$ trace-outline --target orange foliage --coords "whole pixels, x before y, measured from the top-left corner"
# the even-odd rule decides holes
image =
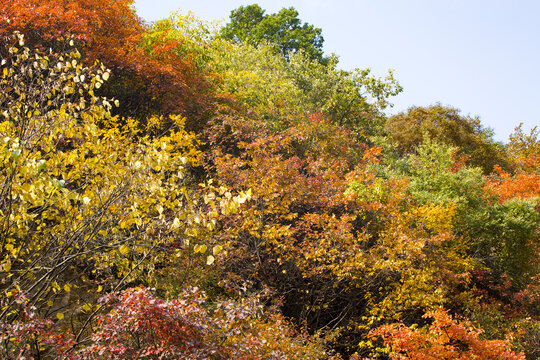
[[[227,268],[241,278],[276,288],[283,294],[288,294],[284,301],[285,312],[289,315],[297,310],[293,304],[302,303],[300,318],[316,328],[324,319],[313,316],[311,305],[331,302],[337,289],[333,287],[334,283],[323,274],[318,278],[310,276],[313,269],[308,268],[309,260],[301,255],[309,256],[317,250],[317,243],[327,249],[333,246],[332,253],[338,256],[348,250],[353,241],[353,223],[356,204],[345,194],[348,181],[346,175],[367,147],[354,141],[349,135],[317,114],[301,120],[298,126],[273,133],[259,122],[246,118],[227,117],[213,130],[209,142],[215,145],[210,164],[220,180],[233,189],[252,189],[254,195],[243,212],[220,236],[224,236],[222,243],[229,242]],[[316,299],[310,294],[304,293],[304,289],[316,287],[321,299]]]
[[[149,113],[178,113],[188,117],[188,127],[197,127],[213,103],[213,88],[209,80],[214,75],[203,73],[197,69],[189,55],[180,57],[173,51],[179,41],[162,38],[149,44],[151,49],[143,49],[141,45],[147,28],[143,21],[134,13],[132,0],[13,0],[0,2],[0,36],[8,36],[14,31],[19,31],[26,35],[27,44],[54,48],[61,45],[57,39],[73,36],[83,55],[83,60],[90,65],[99,60],[112,70],[113,77],[103,90],[103,95],[121,100],[119,112],[123,115],[145,116]]]
[[[402,324],[392,324],[384,325],[369,334],[375,337],[381,337],[386,345],[390,348],[390,359],[397,360],[415,359],[430,360],[452,360],[456,359],[467,360],[525,360],[524,355],[515,353],[510,350],[511,346],[509,340],[487,340],[481,338],[482,331],[474,327],[467,321],[457,321],[445,311],[440,309],[436,311],[425,313],[424,318],[433,318],[433,323],[425,330],[410,328]]]
[[[513,176],[496,165],[495,170],[497,177],[488,181],[487,184],[487,188],[492,190],[497,195],[500,202],[502,203],[510,199],[515,198],[526,199],[536,197],[540,197],[540,175],[536,172],[529,172],[521,171]],[[538,167],[539,159],[536,159],[536,163]],[[527,163],[534,162],[532,158]]]
[[[86,60],[91,63],[98,59],[103,61],[107,61],[106,65],[115,67],[125,63],[126,59],[140,54],[137,48],[141,36],[144,31],[144,26],[141,19],[135,15],[131,8],[132,0],[119,0],[115,1],[105,0],[47,0],[43,1],[31,0],[14,0],[3,3],[0,10],[2,25],[0,29],[0,35],[5,36],[16,30],[24,33],[35,42],[44,42],[44,45],[52,45],[57,38],[72,35],[86,44]]]
[[[297,121],[294,127],[275,132],[270,131],[264,124],[245,117],[224,116],[221,123],[213,128],[209,143],[215,145],[210,161],[217,177],[233,190],[252,189],[253,197],[236,219],[230,221],[228,229],[220,234],[220,243],[228,243],[227,256],[223,260],[228,277],[227,284],[268,286],[282,296],[284,313],[313,330],[326,328],[329,324],[344,331],[334,341],[333,346],[346,355],[359,347],[358,342],[370,330],[388,319],[414,315],[417,309],[435,308],[447,301],[453,302],[454,293],[468,282],[466,276],[470,265],[452,245],[460,240],[454,238],[451,225],[455,211],[453,204],[432,204],[418,207],[407,193],[408,180],[396,178],[385,179],[376,175],[373,169],[380,161],[381,149],[358,143],[343,129],[331,124],[323,116],[311,115]]]
[[[197,288],[185,289],[179,299],[166,301],[155,296],[147,288],[135,288],[116,294],[111,294],[101,299],[106,305],[112,307],[112,311],[99,317],[95,331],[92,335],[93,344],[79,352],[77,359],[202,359],[242,359],[246,360],[275,358],[292,359],[339,359],[323,351],[320,340],[305,334],[296,332],[284,318],[275,313],[269,313],[264,318],[261,314],[262,308],[257,298],[248,298],[241,301],[220,301],[214,304],[214,311],[210,312],[205,308],[206,295]]]

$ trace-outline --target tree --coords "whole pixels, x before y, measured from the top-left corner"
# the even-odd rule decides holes
[[[416,147],[422,143],[425,135],[432,140],[459,148],[459,154],[466,157],[472,165],[482,168],[485,173],[490,173],[496,164],[503,167],[508,167],[503,147],[492,139],[492,131],[483,127],[479,119],[461,115],[458,109],[437,104],[429,107],[412,107],[407,111],[391,117],[387,120],[385,128],[391,139],[402,153],[414,153]]]
[[[540,219],[535,209],[536,203],[534,197],[538,191],[537,177],[518,177],[512,179],[502,171],[500,181],[494,180],[487,182],[486,177],[482,175],[481,169],[468,166],[456,166],[456,149],[448,146],[429,141],[417,147],[417,155],[410,155],[407,173],[410,178],[409,192],[419,204],[453,204],[457,210],[453,226],[458,237],[468,239],[467,252],[478,261],[500,276],[504,274],[510,276],[515,289],[522,289],[538,272],[536,261],[538,241],[537,233]]]
[[[267,126],[278,131],[302,122],[308,114],[320,114],[337,125],[353,130],[359,140],[364,142],[371,135],[382,133],[384,118],[382,110],[389,106],[390,97],[398,94],[402,89],[390,71],[386,78],[375,77],[369,69],[348,71],[338,69],[338,58],[330,57],[327,64],[323,65],[309,58],[303,53],[296,53],[287,61],[269,45],[260,45],[256,48],[248,44],[233,44],[228,41],[216,42],[213,55],[216,71],[223,80],[220,85],[221,91],[234,97],[242,111],[247,111]]]
[[[456,109],[438,106],[412,109],[386,123],[389,137],[384,137],[384,109],[401,89],[392,76],[377,80],[368,70],[340,71],[335,55],[321,61],[303,49],[284,51],[269,37],[261,42],[214,37],[210,26],[194,17],[177,14],[149,26],[139,20],[127,0],[17,0],[0,2],[0,33],[7,34],[16,27],[26,34],[0,38],[0,358],[238,358],[329,358],[328,348],[345,355],[383,357],[370,335],[381,335],[398,356],[481,357],[509,343],[483,340],[504,338],[507,329],[514,330],[513,339],[530,358],[537,358],[539,286],[538,243],[538,209],[539,183],[536,129],[529,135],[518,129],[506,151],[516,158],[512,171],[500,168],[489,174],[488,161],[504,160],[505,153],[475,118],[461,116]],[[254,4],[238,12],[239,34],[247,39],[253,29],[294,37],[294,29],[305,29],[290,8],[269,16]],[[451,320],[440,308],[468,317],[487,331],[483,336],[465,321]],[[186,123],[200,125],[209,117],[199,136],[185,130]],[[410,346],[411,352],[396,350],[394,340]],[[373,330],[387,323],[388,332]],[[138,117],[112,117],[111,112]],[[435,321],[422,317],[428,311]]]
[[[527,158],[533,156],[540,157],[540,131],[537,126],[530,129],[530,133],[526,134],[523,129],[523,123],[522,123],[514,129],[514,133],[510,135],[508,144],[507,145],[507,150],[512,157],[512,158],[521,159]]]
[[[224,26],[221,32],[221,37],[237,42],[245,42],[252,45],[257,45],[265,41],[275,44],[280,50],[283,56],[288,59],[291,53],[295,53],[301,50],[307,54],[309,58],[316,60],[320,62],[324,62],[323,53],[322,49],[324,40],[322,36],[322,30],[307,23],[302,24],[298,17],[298,13],[293,7],[281,9],[278,13],[266,15],[264,10],[256,4],[251,5],[242,6],[232,11],[230,17],[230,22]]]
[[[21,324],[15,330],[32,325],[20,309],[19,293],[25,297],[25,306],[39,317],[65,330],[69,327],[75,334],[74,343],[80,343],[85,338],[91,318],[99,311],[96,301],[100,292],[119,289],[131,281],[155,284],[160,269],[186,254],[204,258],[204,264],[212,264],[214,257],[200,250],[205,234],[215,228],[219,212],[233,213],[249,196],[238,198],[223,188],[192,186],[188,168],[197,165],[199,153],[194,135],[183,130],[183,120],[177,116],[168,120],[176,126],[167,133],[151,138],[140,136],[140,123],[130,117],[121,121],[108,113],[114,100],[96,96],[94,92],[109,76],[109,71],[99,64],[92,68],[85,67],[80,60],[80,55],[67,38],[63,53],[26,48],[21,34],[3,40],[5,57],[0,66],[0,135],[2,139],[0,153],[0,328],[9,328],[10,323]],[[27,343],[11,343],[9,334],[2,334],[2,355],[18,353],[17,345],[25,349]],[[205,203],[197,198],[208,192],[212,193],[213,201]],[[43,344],[36,343],[30,350],[38,358]],[[151,117],[147,121],[150,126],[160,122],[160,118]]]
[[[174,50],[182,47],[183,39],[169,36],[158,28],[148,28],[132,9],[133,0],[80,0],[68,1],[47,0],[43,1],[33,0],[0,1],[0,36],[9,36],[14,30],[25,34],[28,46],[60,51],[64,43],[58,39],[72,37],[82,56],[81,61],[86,65],[91,67],[97,59],[111,70],[111,79],[95,92],[106,97],[114,97],[120,101],[120,106],[112,110],[114,114],[134,117],[143,121],[149,114],[166,115],[177,114],[187,117],[186,125],[190,129],[200,129],[214,104],[213,79],[211,73],[198,68],[194,62],[198,55],[188,51],[179,53]],[[175,126],[164,117],[164,127]]]
[[[82,359],[207,359],[238,359],[242,360],[275,358],[284,359],[335,359],[323,349],[322,342],[315,337],[296,332],[286,320],[272,309],[265,312],[256,297],[245,298],[238,301],[218,301],[212,304],[212,312],[208,308],[206,296],[199,288],[184,289],[178,299],[162,300],[145,288],[136,288],[104,297],[101,301],[111,311],[99,317],[92,338],[93,344],[80,352]]]
[[[380,151],[357,142],[350,131],[319,114],[314,114],[298,120],[295,125],[277,132],[261,125],[261,120],[229,116],[220,119],[232,129],[214,134],[212,164],[218,177],[232,189],[253,188],[253,198],[240,216],[234,219],[227,231],[217,234],[220,243],[226,243],[227,255],[223,260],[225,276],[231,282],[253,284],[253,291],[264,285],[276,290],[276,296],[283,296],[283,314],[293,317],[299,324],[306,323],[310,329],[339,329],[340,334],[331,345],[345,355],[362,348],[367,353],[363,342],[369,330],[390,319],[401,318],[415,319],[419,310],[432,309],[453,300],[455,293],[464,296],[460,286],[466,286],[467,273],[473,262],[454,245],[452,221],[456,212],[453,203],[417,204],[407,192],[407,182],[402,179],[384,179],[371,172]]]
[[[523,129],[523,124],[520,124],[510,136],[509,141],[505,146],[512,164],[518,175],[527,176],[540,176],[540,132],[536,126],[532,128],[528,134],[525,133]]]
[[[508,340],[486,340],[481,337],[482,331],[466,321],[459,321],[455,319],[444,310],[440,309],[425,314],[424,318],[432,319],[432,323],[424,329],[416,329],[412,327],[407,327],[402,324],[395,324],[385,325],[372,332],[371,335],[381,337],[386,345],[390,348],[390,359],[395,360],[421,359],[440,360],[462,359],[467,360],[525,360],[525,356],[514,352],[510,350],[511,344]]]

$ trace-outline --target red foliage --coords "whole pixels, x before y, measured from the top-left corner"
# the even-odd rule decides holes
[[[92,337],[78,344],[70,331],[65,328],[62,320],[54,321],[42,318],[20,293],[16,294],[21,320],[10,323],[0,322],[0,358],[5,359],[69,359],[73,360],[104,359],[171,359],[229,359],[250,360],[274,358],[287,359],[338,359],[325,352],[322,342],[316,338],[296,331],[275,309],[264,309],[256,297],[235,301],[218,301],[211,305],[212,311],[208,311],[205,294],[197,288],[192,288],[182,293],[179,299],[166,301],[154,296],[147,288],[135,288],[100,298],[101,310],[110,310],[98,317]],[[90,345],[86,346],[89,339]]]
[[[508,275],[496,276],[490,272],[485,270],[473,270],[469,272],[474,286],[473,294],[478,298],[481,303],[496,307],[499,310],[503,312],[505,316],[517,318],[521,317],[525,314],[534,314],[540,303],[540,275],[531,279],[531,283],[526,286],[523,290],[517,291],[512,286],[511,280]]]
[[[219,344],[206,340],[208,331],[215,325],[200,306],[204,300],[198,292],[189,293],[184,299],[166,302],[151,295],[149,291],[145,289],[127,290],[118,296],[110,296],[104,299],[110,302],[117,301],[112,311],[97,320],[98,328],[92,337],[94,344],[84,350],[89,358],[128,359],[158,357],[162,358],[173,358],[178,355],[187,358],[202,359],[219,352]]]
[[[0,342],[2,345],[0,348],[0,357],[7,359],[21,359],[32,360],[41,358],[42,348],[45,346],[54,351],[58,359],[79,359],[77,355],[70,351],[75,343],[72,335],[69,331],[59,332],[55,328],[55,323],[51,320],[40,317],[35,307],[29,305],[25,295],[18,293],[14,295],[19,306],[19,320],[14,321],[9,323],[5,322],[0,322]]]
[[[184,292],[179,299],[166,301],[158,298],[145,288],[127,290],[117,295],[111,295],[101,299],[111,306],[111,311],[98,319],[96,332],[92,336],[93,344],[80,352],[83,359],[246,359],[286,358],[291,359],[317,359],[325,354],[318,342],[311,338],[296,334],[282,317],[276,314],[262,318],[262,308],[254,297],[240,302],[227,301],[214,304],[212,314],[204,308],[205,296],[197,287]]]
[[[0,34],[5,36],[16,30],[24,33],[35,42],[42,42],[46,45],[53,44],[57,38],[72,35],[86,44],[86,60],[91,63],[98,59],[107,62],[107,66],[120,66],[126,62],[125,58],[140,55],[137,49],[140,38],[144,31],[142,20],[135,15],[131,8],[132,0],[119,0],[115,1],[105,0],[47,0],[43,1],[31,0],[14,0],[3,2],[0,10],[2,25],[0,29]]]

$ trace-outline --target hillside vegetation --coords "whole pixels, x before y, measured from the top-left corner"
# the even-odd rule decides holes
[[[228,24],[221,27],[177,11],[168,18],[148,25],[135,12],[131,0],[13,0],[0,2],[0,359],[540,359],[540,287],[539,236],[540,214],[540,140],[537,128],[527,131],[518,126],[506,145],[493,141],[493,133],[476,118],[462,115],[458,109],[438,104],[414,107],[390,118],[385,111],[402,88],[391,72],[379,79],[367,69],[341,70],[336,55],[324,55],[322,30],[302,21],[293,7],[270,15],[255,4],[233,10]]]

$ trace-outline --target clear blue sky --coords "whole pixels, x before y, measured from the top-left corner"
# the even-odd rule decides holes
[[[403,93],[393,99],[394,107],[389,113],[401,112],[414,105],[425,106],[438,102],[460,108],[464,115],[480,116],[483,124],[494,129],[496,140],[505,142],[515,126],[522,122],[529,129],[540,124],[539,108],[540,104],[540,0],[317,0],[275,1],[161,0],[135,0],[138,15],[149,21],[165,18],[174,10],[191,11],[204,20],[227,20],[231,10],[243,5],[257,3],[269,13],[292,6],[299,10],[300,19],[323,29],[325,52],[339,54],[341,67],[346,69],[371,67],[376,75],[384,76],[388,68],[393,70],[404,89]]]

